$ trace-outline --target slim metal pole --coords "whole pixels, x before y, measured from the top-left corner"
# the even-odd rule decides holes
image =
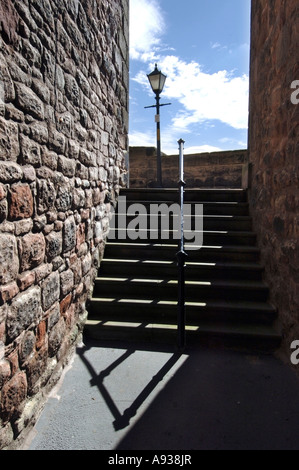
[[[162,182],[162,169],[161,150],[161,146],[160,125],[160,108],[164,106],[168,106],[172,104],[170,103],[160,104],[160,97],[159,93],[156,93],[156,104],[151,106],[146,106],[145,109],[154,108],[156,108],[156,114],[155,119],[157,127],[157,186],[161,188],[163,187]]]
[[[158,93],[156,93],[156,114],[157,134],[157,181],[158,187],[162,188],[162,171],[161,152],[161,147],[160,126],[160,97]]]
[[[184,189],[185,185],[184,178],[184,159],[183,150],[184,140],[180,139],[178,142],[179,146],[179,182],[178,184],[179,188],[180,210],[180,229],[179,250],[177,254],[178,264],[178,346],[181,350],[185,348],[186,342],[186,338],[185,327],[186,323],[185,302],[185,263],[187,256],[184,250]]]

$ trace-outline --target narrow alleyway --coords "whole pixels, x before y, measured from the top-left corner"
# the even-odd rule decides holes
[[[297,433],[299,412],[299,381],[293,370],[273,355],[242,353],[226,349],[209,349],[201,347],[187,349],[181,356],[175,350],[150,350],[134,343],[128,350],[123,344],[94,343],[88,340],[78,348],[72,364],[63,379],[49,399],[39,420],[25,447],[29,450],[107,450],[111,451],[134,450],[213,450],[278,449],[299,450],[299,442]]]

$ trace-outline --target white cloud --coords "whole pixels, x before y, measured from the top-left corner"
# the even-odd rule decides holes
[[[167,56],[161,65],[166,74],[169,74],[169,79],[166,83],[165,94],[168,98],[177,98],[184,107],[185,113],[184,117],[185,125],[188,126],[193,123],[209,120],[218,120],[236,129],[243,129],[247,128],[248,122],[248,109],[249,79],[247,75],[236,77],[229,72],[224,70],[211,74],[202,71],[201,67],[198,63],[194,62],[187,63],[174,56]]]
[[[169,155],[176,154],[178,153],[178,141],[182,136],[180,133],[180,131],[172,126],[167,126],[162,128],[161,137],[161,151]],[[151,130],[146,132],[132,131],[129,135],[129,146],[142,146],[157,147],[157,138],[155,128]]]
[[[172,127],[168,127],[164,129],[161,138],[161,151],[169,155],[175,155],[179,153],[179,149],[178,142],[180,135],[177,130]],[[131,147],[137,146],[156,147],[156,136],[154,132],[143,132],[133,131],[129,136],[129,143]],[[224,150],[223,148],[209,145],[190,146],[186,143],[184,147],[184,154],[192,154],[210,152],[214,152]]]
[[[248,112],[249,78],[247,75],[235,76],[230,72],[224,70],[211,74],[203,71],[201,65],[194,61],[188,63],[173,55],[170,55],[160,58],[159,66],[167,76],[166,84],[163,93],[163,97],[165,98],[178,100],[182,107],[180,111],[173,119],[173,126],[188,132],[193,124],[216,120],[220,121],[236,129],[246,129],[248,125]],[[150,91],[146,75],[144,71],[138,73],[134,80],[146,87]],[[153,62],[149,66],[154,67]]]
[[[159,4],[157,0],[130,0],[130,55],[131,59],[140,60],[144,62],[155,60],[157,48],[159,46],[161,38],[165,30],[165,25],[163,15]]]
[[[143,146],[156,147],[156,137],[155,137],[153,132],[145,132],[133,131],[133,132],[129,134],[129,145],[132,146]]]
[[[211,49],[217,49],[217,51],[221,51],[229,49],[228,48],[228,46],[224,45],[219,44],[221,43],[216,42],[214,43],[210,43]]]

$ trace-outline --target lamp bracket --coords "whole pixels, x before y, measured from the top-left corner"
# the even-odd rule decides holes
[[[153,106],[148,106],[144,107],[144,109],[155,108],[158,106],[156,105],[151,105]],[[160,107],[171,105],[173,103],[167,103],[165,104],[159,104]]]

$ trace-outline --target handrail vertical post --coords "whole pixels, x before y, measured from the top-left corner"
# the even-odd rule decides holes
[[[186,324],[185,311],[185,262],[187,255],[184,249],[184,190],[185,186],[184,177],[184,156],[183,147],[185,143],[183,139],[178,140],[179,148],[179,182],[178,184],[179,188],[180,210],[180,227],[179,250],[177,254],[178,264],[178,346],[181,350],[185,348],[186,343],[185,322]]]

